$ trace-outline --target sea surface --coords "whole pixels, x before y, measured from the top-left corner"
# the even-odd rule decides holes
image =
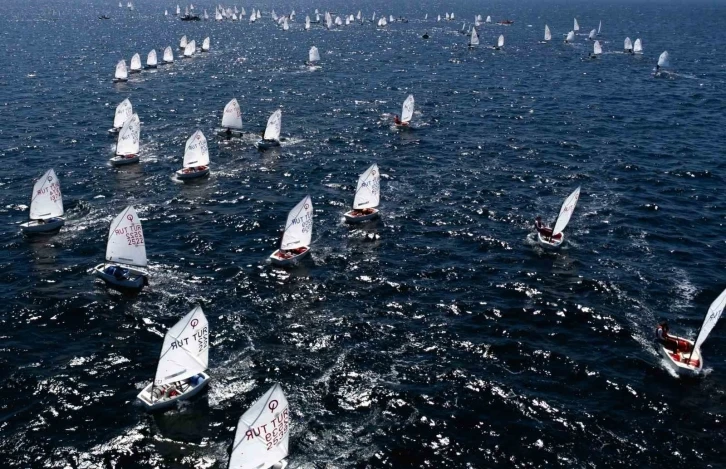
[[[718,324],[703,348],[707,376],[697,381],[675,378],[651,343],[655,324],[667,318],[673,332],[694,338],[708,307],[724,287],[726,147],[726,3],[722,1],[630,1],[358,2],[236,4],[264,12],[259,22],[182,22],[174,17],[175,1],[136,0],[134,13],[111,0],[7,0],[0,15],[0,154],[4,168],[0,174],[0,459],[3,467],[226,468],[238,418],[276,381],[282,384],[291,404],[291,468],[725,467],[726,325]],[[211,327],[210,389],[198,399],[162,414],[148,415],[134,398],[153,379],[164,332],[197,304],[203,307]],[[93,277],[89,269],[103,261],[110,220],[130,204],[142,218],[151,274],[150,285],[139,294],[119,293]],[[67,224],[57,235],[32,238],[21,236],[33,181],[54,167],[64,194]],[[289,210],[308,193],[313,199],[315,219],[312,256],[297,267],[285,271],[268,264]],[[108,133],[117,103],[128,97],[141,120],[141,164],[116,169],[108,165],[116,142]],[[381,220],[362,227],[345,226],[341,215],[351,207],[357,176],[375,161],[382,172]],[[583,191],[559,252],[544,251],[533,242],[533,218],[539,214],[552,223],[564,198],[579,185]],[[198,129],[208,137],[212,176],[194,183],[176,182],[187,138]],[[319,25],[304,33],[304,17],[315,10],[408,17],[379,31],[370,21],[327,32]],[[116,61],[172,45],[177,62],[112,84]],[[234,97],[241,105],[246,135],[228,141],[215,136],[224,105]],[[253,147],[270,113],[282,108],[282,148],[261,153]],[[477,14],[516,21],[512,26],[481,26],[481,47],[469,51],[460,28]],[[178,47],[180,37],[211,38],[211,51],[182,61]],[[390,126],[408,93],[417,101],[411,130],[399,131]],[[601,21],[604,55],[589,61],[587,33]],[[671,55],[670,73],[661,80],[652,76],[657,57],[666,49]],[[284,32],[269,19],[273,7],[280,15],[297,10],[290,31]],[[622,54],[624,37],[643,40],[643,56]],[[562,43],[576,16],[582,28],[574,45]],[[303,65],[313,44],[321,51],[320,69]],[[213,15],[215,2],[200,0],[194,6]],[[545,23],[552,29],[552,43],[540,44]],[[436,16],[454,11],[457,20],[436,22]],[[488,49],[504,33],[504,50]]]

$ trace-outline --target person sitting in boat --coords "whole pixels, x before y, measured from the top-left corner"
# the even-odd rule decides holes
[[[365,208],[363,209],[356,209],[352,210],[351,215],[357,217],[371,214],[375,211],[371,208]]]
[[[206,166],[199,166],[194,169],[197,171],[203,171],[209,168]]]
[[[131,155],[122,155],[122,158],[130,159],[135,158],[138,156],[134,154],[129,154]]]
[[[658,325],[655,332],[656,336],[656,341],[661,344],[668,349],[673,351],[674,353],[678,352],[678,340],[669,336],[669,326],[666,320]]]
[[[404,126],[408,125],[408,123],[401,121],[398,115],[394,115],[394,124],[398,126]]]
[[[546,227],[542,221],[541,216],[537,216],[535,220],[535,228],[538,233],[544,238],[551,239],[560,239],[562,235],[561,233],[555,236],[552,235],[553,231],[552,228]]]

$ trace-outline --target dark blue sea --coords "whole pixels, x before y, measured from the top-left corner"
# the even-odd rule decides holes
[[[726,326],[718,324],[703,348],[707,375],[700,381],[676,378],[651,343],[655,324],[667,318],[673,332],[694,338],[709,305],[724,287],[726,143],[726,1],[604,1],[537,0],[478,2],[280,2],[236,5],[263,10],[259,22],[180,22],[174,15],[176,1],[135,0],[133,13],[113,0],[6,0],[0,14],[0,154],[4,168],[0,173],[0,460],[5,468],[225,468],[238,417],[273,384],[281,383],[291,404],[291,468],[725,467]],[[149,415],[134,401],[139,390],[153,379],[164,332],[197,304],[202,306],[211,324],[210,389],[203,396],[166,413]],[[134,205],[142,219],[151,274],[150,285],[137,295],[111,290],[89,273],[103,259],[110,220],[128,205]],[[57,235],[26,238],[18,226],[27,219],[32,182],[54,167],[64,194],[67,224]],[[315,219],[312,257],[285,271],[268,264],[289,210],[308,193],[313,197]],[[116,142],[109,134],[115,106],[128,97],[141,120],[141,164],[115,169],[108,164]],[[357,176],[375,161],[381,169],[382,219],[366,226],[346,227],[341,215],[351,207]],[[553,221],[564,198],[579,185],[583,189],[561,251],[543,251],[532,239],[534,216]],[[185,141],[199,128],[208,137],[212,176],[182,185],[172,175],[181,167]],[[304,33],[304,17],[315,10],[409,18],[378,31],[370,21],[327,32],[319,25]],[[127,84],[112,84],[115,62],[172,45],[177,62],[133,76]],[[246,135],[227,141],[215,136],[224,105],[234,97],[240,102]],[[271,112],[281,107],[283,147],[262,153],[253,147]],[[481,46],[471,52],[459,30],[477,14],[516,23],[480,27]],[[389,123],[409,93],[417,100],[412,129],[397,132]],[[198,42],[210,35],[212,51],[181,61],[178,46],[182,34]],[[601,22],[602,58],[588,61],[587,33]],[[667,78],[653,78],[654,63],[666,49],[672,64]],[[279,14],[298,13],[287,33],[269,19],[272,8]],[[622,54],[624,37],[643,39],[643,56]],[[321,50],[322,66],[312,71],[303,65],[313,44]],[[574,45],[562,43],[576,16],[582,28]],[[215,1],[198,0],[195,11],[213,14]],[[545,23],[552,29],[552,43],[540,45]],[[454,11],[457,20],[436,22],[436,16]],[[487,49],[504,33],[504,50]]]

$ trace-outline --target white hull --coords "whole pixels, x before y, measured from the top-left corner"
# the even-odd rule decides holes
[[[65,221],[63,218],[56,218],[41,224],[38,220],[31,220],[27,222],[20,225],[21,229],[24,233],[45,233],[54,231],[60,229],[64,225]]]
[[[200,393],[207,385],[211,377],[205,372],[201,373],[203,377],[203,381],[195,386],[191,386],[182,393],[172,397],[164,397],[161,399],[156,399],[152,401],[152,390],[154,387],[152,382],[148,385],[137,395],[137,399],[142,403],[147,411],[154,411],[168,408],[174,406],[178,401],[187,400]]]
[[[305,251],[301,253],[288,258],[279,258],[278,254],[280,250],[279,249],[274,252],[270,256],[271,264],[279,266],[285,266],[290,265],[296,263],[303,258],[308,255],[311,249],[308,246]]]
[[[378,218],[380,214],[379,210],[374,208],[372,213],[364,215],[357,216],[353,215],[353,210],[349,211],[344,214],[345,220],[347,223],[354,224],[360,223],[374,219]]]
[[[129,270],[129,277],[124,279],[118,279],[114,276],[105,272],[105,268],[114,264],[100,264],[94,267],[94,275],[95,275],[103,280],[108,284],[123,288],[140,289],[148,282],[148,273],[144,271],[138,270],[131,267],[122,267]]]
[[[261,150],[265,150],[271,148],[278,147],[280,146],[280,142],[276,140],[267,140],[261,139],[256,142],[256,147]]]
[[[182,180],[186,180],[200,178],[209,175],[209,168],[201,170],[196,170],[185,172],[181,170],[176,171],[177,179]]]
[[[671,336],[670,337],[679,341],[679,356],[681,360],[676,360],[673,355],[672,351],[666,348],[663,344],[659,343],[657,345],[661,354],[672,369],[680,376],[695,377],[701,374],[703,367],[703,360],[699,350],[694,350],[692,355],[681,346],[683,342],[687,343],[689,347],[693,347],[693,341],[681,337]],[[690,363],[683,363],[690,357]]]
[[[545,247],[554,249],[559,248],[563,244],[564,240],[564,235],[563,233],[559,239],[544,239],[538,231],[537,236],[537,240],[539,244]]]
[[[117,156],[113,157],[110,161],[113,166],[122,166],[137,163],[139,162],[139,156],[137,155],[133,155],[135,156],[129,158],[125,157]]]

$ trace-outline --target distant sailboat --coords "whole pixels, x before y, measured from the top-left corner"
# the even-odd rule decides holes
[[[185,35],[180,39],[179,48],[183,50],[186,48],[188,42],[187,40],[187,36]]]
[[[118,105],[115,111],[113,126],[109,131],[109,133],[118,133],[121,129],[127,120],[132,117],[133,113],[133,109],[130,101],[127,97]]]
[[[274,147],[280,146],[281,120],[281,111],[279,108],[269,117],[265,131],[262,139],[257,141],[256,145],[258,149],[263,150]]]
[[[703,369],[703,358],[700,350],[701,346],[706,340],[720,318],[726,306],[726,290],[724,290],[712,303],[706,313],[702,324],[697,335],[695,342],[682,337],[674,336],[669,334],[667,339],[663,342],[657,344],[662,355],[666,358],[667,362],[674,370],[679,375],[693,377],[700,375]]]
[[[208,322],[200,306],[197,306],[167,331],[161,350],[154,381],[146,386],[137,396],[148,412],[170,407],[179,401],[186,400],[196,395],[208,384],[210,377],[206,372],[208,367],[208,356],[210,343]]]
[[[241,109],[237,100],[233,98],[224,108],[221,124],[222,129],[217,133],[221,136],[229,137],[242,135],[242,126],[243,126],[241,114]]]
[[[599,21],[599,24],[597,30],[597,35],[600,35],[601,31],[602,21]]]
[[[624,52],[627,53],[633,53],[633,46],[630,38],[628,37],[626,37],[624,41]]]
[[[637,38],[633,46],[633,53],[636,54],[641,54],[643,53],[642,42],[640,38]]]
[[[209,16],[206,9],[204,9],[203,12],[203,19],[205,20],[209,20]]]
[[[196,51],[196,45],[195,40],[193,40],[187,44],[184,50],[183,58],[191,58],[194,54]]]
[[[168,10],[166,10],[165,9],[164,14],[165,17],[168,16]]]
[[[402,107],[402,111],[400,119],[396,115],[394,118],[394,125],[397,127],[408,127],[412,118],[415,104],[413,95],[409,95],[404,102]]]
[[[139,162],[140,128],[140,121],[137,114],[133,114],[123,125],[119,133],[115,155],[109,162],[114,166],[121,166]]]
[[[130,68],[129,73],[137,73],[141,71],[142,67],[142,63],[140,57],[141,56],[137,53],[132,56],[132,58],[130,62]]]
[[[313,46],[312,46],[309,52],[309,59],[306,65],[311,66],[315,66],[317,62],[321,61],[320,60],[320,55],[317,47]]]
[[[208,52],[210,49],[210,39],[211,38],[207,37],[203,40],[201,51],[202,49],[202,52]]]
[[[359,223],[379,217],[379,211],[377,208],[380,202],[380,175],[377,164],[373,163],[359,178],[353,204],[353,209],[343,214],[347,223]]]
[[[149,68],[157,68],[157,54],[155,48],[148,53],[146,67]]]
[[[602,54],[602,48],[600,42],[596,40],[593,45],[593,51],[591,56],[590,57],[594,59],[599,57],[598,56]]]
[[[169,46],[165,48],[163,56],[163,62],[167,64],[170,64],[174,62],[173,50],[172,50],[171,46]]]
[[[53,169],[50,169],[37,180],[34,185],[31,197],[29,217],[29,221],[21,224],[20,227],[22,232],[30,234],[35,233],[48,233],[59,229],[64,225],[65,221],[63,217],[64,213],[63,200],[59,181]]]
[[[574,42],[575,38],[575,34],[574,31],[570,31],[567,35],[565,41],[565,43],[570,43]]]
[[[193,179],[209,175],[209,167],[210,161],[207,141],[202,132],[198,129],[186,142],[182,169],[176,171],[177,178],[181,180]]]
[[[557,248],[561,246],[564,240],[564,235],[563,231],[568,224],[573,213],[580,196],[580,186],[567,197],[562,205],[553,229],[543,227],[538,229],[537,234],[537,239],[540,244],[547,247]]]
[[[551,32],[548,26],[549,25],[545,25],[544,36],[544,40],[539,43],[548,43],[551,39]]]
[[[93,270],[94,274],[109,284],[117,287],[139,289],[148,283],[149,273],[143,269],[147,267],[147,260],[144,237],[141,222],[133,206],[129,206],[114,218],[110,226],[108,237],[106,253],[106,262],[95,266]]]
[[[283,31],[288,31],[289,29],[289,25],[288,20],[286,17],[283,22],[283,26],[282,27]]]
[[[659,57],[656,67],[655,76],[657,77],[661,76],[661,69],[664,68],[668,68],[670,65],[670,59],[668,51],[664,51]]]
[[[115,71],[115,76],[113,82],[124,82],[128,80],[128,73],[125,60],[120,60],[117,64]]]
[[[502,35],[500,35],[497,41],[497,46],[496,44],[495,50],[500,50],[504,45],[504,36]]]
[[[178,17],[181,13],[180,7],[178,4],[176,7],[176,14]]]
[[[491,16],[487,16],[486,21],[485,19],[485,23],[492,23],[492,19]]]
[[[576,18],[574,20],[573,32],[578,32],[580,28],[578,22]]]
[[[478,34],[475,27],[472,27],[471,32],[470,39],[468,44],[469,48],[472,48],[479,45],[480,43]]]
[[[287,466],[285,459],[288,455],[289,449],[290,412],[288,402],[280,385],[275,384],[243,414],[238,422],[228,468],[233,469],[261,469],[265,468],[282,469]]]
[[[275,250],[270,256],[271,262],[276,265],[288,265],[300,260],[310,252],[310,246],[312,238],[313,220],[313,205],[309,195],[303,199],[289,212],[279,249]]]
[[[597,33],[596,29],[592,29],[589,34],[588,37],[589,40],[595,40]]]
[[[310,18],[309,16],[306,16],[305,21],[305,27],[304,27],[306,31],[310,30],[311,25]]]

